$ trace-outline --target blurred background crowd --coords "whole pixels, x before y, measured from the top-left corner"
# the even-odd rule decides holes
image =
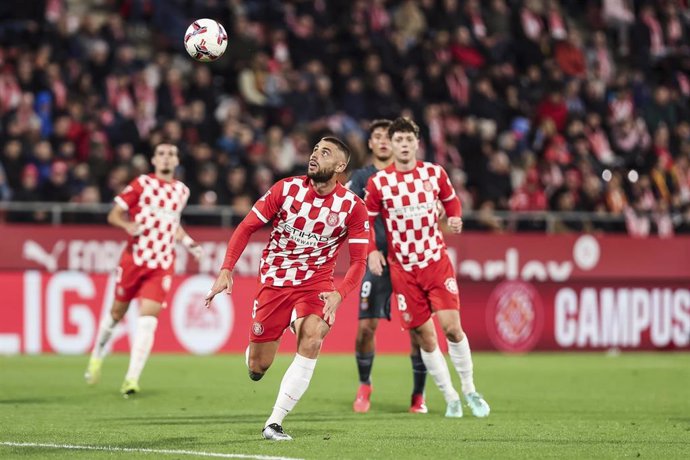
[[[26,0],[0,3],[0,201],[109,202],[135,175],[149,171],[150,147],[166,137],[181,147],[180,177],[192,189],[190,203],[210,208],[228,204],[239,217],[279,178],[303,172],[314,141],[329,131],[347,140],[354,152],[353,169],[367,163],[367,121],[378,118],[413,117],[422,128],[422,158],[445,166],[466,210],[481,216],[479,228],[504,231],[505,221],[493,217],[497,211],[580,211],[623,218],[624,224],[593,224],[584,218],[562,222],[561,231],[599,229],[665,236],[690,231],[690,8],[687,0],[291,0]],[[220,21],[230,33],[226,55],[212,64],[197,64],[183,52],[182,37],[191,20],[206,17]],[[541,224],[528,222],[517,229],[538,229]]]

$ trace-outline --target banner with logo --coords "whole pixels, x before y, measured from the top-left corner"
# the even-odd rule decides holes
[[[687,349],[690,342],[690,292],[687,282],[625,281],[574,281],[566,284],[550,282],[539,283],[511,280],[499,282],[460,281],[463,326],[474,350],[499,350],[511,352],[525,352],[533,350],[604,350],[608,349],[657,350]],[[74,271],[43,272],[0,272],[0,290],[3,294],[0,328],[0,354],[45,353],[83,354],[89,351],[94,341],[100,318],[110,310],[115,280],[111,275],[85,273]],[[174,276],[166,311],[161,314],[153,351],[204,354],[223,352],[243,352],[247,346],[250,327],[261,328],[252,321],[251,308],[257,287],[256,278],[236,276],[232,295],[219,294],[210,309],[203,308],[203,300],[214,279],[210,274]],[[335,326],[324,342],[324,352],[353,353],[359,304],[357,293],[352,293],[338,311]],[[392,322],[381,321],[377,336],[377,350],[381,352],[409,353],[409,335],[400,328],[398,312],[394,310]],[[137,309],[135,301],[125,320],[117,326],[113,349],[127,352],[136,327]],[[280,351],[291,352],[295,350],[295,336],[286,331]]]
[[[551,282],[612,280],[639,281],[651,280],[678,281],[690,279],[690,237],[677,237],[669,239],[637,239],[622,235],[541,235],[468,233],[460,235],[446,235],[449,253],[455,264],[459,280],[485,281],[516,280],[535,282]],[[100,226],[70,226],[50,227],[22,225],[0,225],[0,270],[77,270],[89,273],[107,273],[115,268],[125,242],[122,230]],[[193,227],[188,230],[204,249],[205,254],[200,263],[195,262],[180,246],[177,251],[176,272],[180,274],[215,274],[222,262],[231,230]],[[268,240],[269,231],[265,229],[255,233],[237,265],[236,272],[241,275],[252,277],[257,273],[260,256]],[[343,275],[347,268],[347,248],[340,252],[335,274]]]

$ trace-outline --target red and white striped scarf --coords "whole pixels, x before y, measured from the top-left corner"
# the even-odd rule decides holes
[[[470,19],[472,24],[472,29],[475,37],[479,39],[486,37],[487,33],[487,29],[483,20],[480,14],[475,13],[471,15]]]
[[[456,70],[447,73],[446,78],[446,82],[451,98],[461,107],[465,107],[469,105],[470,93],[470,82],[465,72],[461,67],[457,67]]]
[[[6,74],[0,76],[0,114],[3,114],[17,107],[21,99],[21,90],[14,76]]]
[[[554,39],[561,40],[565,39],[567,36],[567,31],[562,17],[560,13],[556,10],[552,10],[548,15],[549,27],[551,35]]]
[[[526,36],[530,39],[534,41],[538,40],[542,32],[543,28],[543,23],[540,17],[532,12],[527,8],[523,8],[521,13],[521,17],[522,27]]]
[[[610,82],[613,76],[612,73],[612,68],[609,53],[607,48],[603,47],[597,50],[596,52],[599,69],[599,78],[605,82]]]
[[[663,53],[664,49],[663,35],[659,21],[655,17],[650,14],[646,14],[641,20],[649,27],[650,31],[650,51],[652,55],[657,56]]]
[[[370,30],[375,33],[387,29],[390,23],[390,17],[386,9],[379,5],[375,5],[370,9],[369,14],[369,20]]]

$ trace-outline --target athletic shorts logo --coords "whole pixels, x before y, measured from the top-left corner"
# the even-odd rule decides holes
[[[448,291],[453,294],[457,294],[458,292],[458,288],[457,281],[455,278],[451,277],[452,278],[447,278],[444,283],[445,286]]]
[[[541,298],[536,290],[531,284],[519,281],[504,281],[495,288],[489,297],[486,312],[487,331],[492,342],[499,350],[511,352],[526,352],[531,350],[536,344],[542,334],[544,317]]]
[[[433,190],[433,186],[432,186],[431,182],[427,181],[424,181],[423,186],[423,187],[426,192],[430,192]]]
[[[263,325],[259,322],[254,322],[252,326],[252,331],[255,336],[260,336],[264,333],[264,329]]]
[[[369,223],[370,222],[366,221],[364,223],[364,229],[367,231],[369,231],[370,228]]]
[[[326,221],[329,226],[335,226],[338,224],[339,218],[338,214],[334,212],[332,212],[328,214]]]

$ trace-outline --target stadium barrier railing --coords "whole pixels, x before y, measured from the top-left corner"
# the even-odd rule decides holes
[[[626,232],[625,219],[623,215],[581,212],[538,212],[484,211],[465,211],[463,217],[465,229],[480,231],[501,231],[550,233],[600,231],[617,233]],[[82,204],[78,203],[34,202],[0,202],[0,222],[11,223],[30,223],[55,225],[70,224],[106,224],[106,217],[112,206],[108,203]],[[244,215],[238,213],[230,206],[220,206],[188,205],[183,212],[183,219],[186,225],[194,225],[230,227],[238,224]]]

